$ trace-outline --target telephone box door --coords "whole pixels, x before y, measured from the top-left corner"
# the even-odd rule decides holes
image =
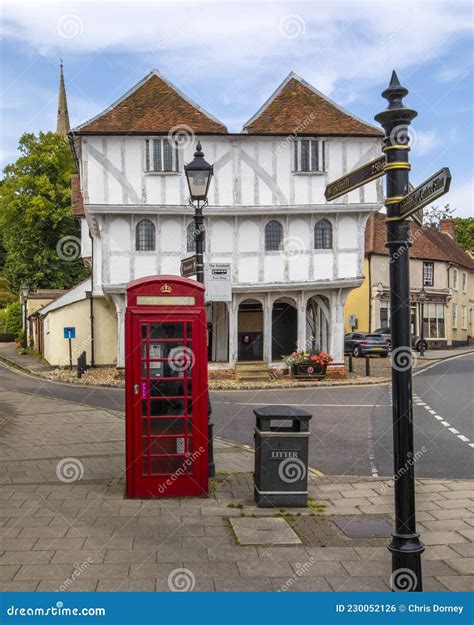
[[[143,313],[135,308],[127,312],[127,416],[127,494],[131,497],[203,496],[207,494],[208,481],[207,474],[207,376],[205,330],[206,326],[205,311]]]

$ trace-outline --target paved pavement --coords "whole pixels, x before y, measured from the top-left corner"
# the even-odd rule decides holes
[[[134,500],[124,499],[124,421],[118,414],[47,397],[0,389],[0,402],[3,413],[0,453],[0,590],[139,590],[261,590],[268,591],[389,590],[390,556],[385,546],[387,538],[351,538],[336,524],[360,519],[387,520],[392,525],[393,485],[382,478],[310,475],[310,508],[281,510],[255,508],[252,499],[253,452],[220,439],[216,441],[217,478],[212,481],[210,498]],[[418,525],[427,548],[423,558],[424,590],[468,590],[472,588],[474,513],[471,481],[418,479],[417,484]]]
[[[314,415],[311,422],[310,459],[312,464],[326,474],[341,475],[390,476],[392,472],[392,442],[390,385],[385,384],[373,386],[241,391],[216,391],[211,394],[216,435],[248,445],[253,445],[254,416],[253,406],[272,404],[294,404],[307,407]],[[474,358],[472,353],[436,364],[414,376],[415,403],[414,407],[415,449],[427,448],[418,458],[415,471],[419,477],[472,478],[471,446],[474,440],[472,429],[472,377]],[[21,391],[27,389],[39,396],[56,398],[101,408],[123,411],[124,395],[121,389],[82,387],[54,383],[10,371],[0,364],[0,387]]]

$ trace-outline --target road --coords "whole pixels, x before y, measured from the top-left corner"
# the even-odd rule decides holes
[[[305,407],[312,413],[310,444],[310,465],[327,474],[390,476],[392,472],[392,422],[389,385],[328,388],[243,391],[218,391],[211,394],[215,435],[252,446],[254,423],[253,406],[272,404],[290,404]],[[436,364],[414,376],[414,414],[416,473],[419,477],[447,478],[472,478],[472,456],[474,436],[472,429],[472,401],[474,354],[469,354]],[[124,390],[58,384],[17,373],[0,364],[0,387],[120,411],[124,410]]]

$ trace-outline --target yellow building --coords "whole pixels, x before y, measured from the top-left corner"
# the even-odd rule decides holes
[[[423,228],[413,223],[411,233],[413,244],[410,249],[411,327],[413,334],[420,335],[422,306],[419,296],[422,286],[427,295],[423,308],[424,336],[430,348],[442,348],[468,344],[474,333],[474,259],[460,248],[454,238],[454,229],[452,219],[444,219],[440,225],[440,231],[433,228]],[[366,332],[389,326],[390,289],[389,284],[389,256],[385,246],[386,236],[385,216],[379,213],[370,217],[366,225],[365,242],[364,281],[360,287],[351,291],[346,301],[344,320],[345,334],[355,330]]]

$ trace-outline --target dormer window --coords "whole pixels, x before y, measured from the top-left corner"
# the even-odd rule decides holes
[[[294,171],[306,173],[321,172],[325,172],[325,142],[317,139],[305,139],[296,139],[294,143]]]
[[[162,173],[179,171],[179,157],[178,148],[176,144],[167,138],[160,139],[145,140],[146,149],[145,160],[145,166],[146,172],[155,172]]]

